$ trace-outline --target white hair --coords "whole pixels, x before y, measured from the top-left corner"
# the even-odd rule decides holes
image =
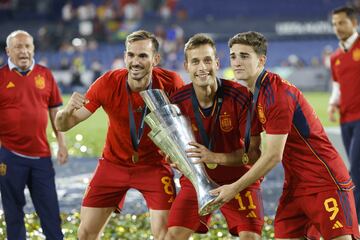
[[[32,41],[33,39],[33,37],[27,32],[23,30],[16,30],[12,32],[7,36],[6,41],[6,47],[9,47],[11,38],[12,38],[19,34],[24,34],[30,37],[31,37]]]

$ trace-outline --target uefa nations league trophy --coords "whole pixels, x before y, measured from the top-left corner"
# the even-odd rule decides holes
[[[141,95],[151,112],[145,117],[145,122],[149,125],[152,130],[148,135],[153,142],[165,153],[170,156],[171,161],[175,163],[180,171],[191,181],[197,193],[198,202],[200,215],[205,215],[219,208],[221,204],[214,204],[213,202],[216,197],[209,194],[209,191],[218,187],[218,186],[207,174],[203,163],[194,164],[193,161],[197,159],[193,157],[187,157],[186,150],[190,147],[189,142],[196,142],[195,137],[192,130],[190,122],[186,117],[182,115],[177,105],[171,104],[165,93],[159,89],[151,89],[140,92]]]

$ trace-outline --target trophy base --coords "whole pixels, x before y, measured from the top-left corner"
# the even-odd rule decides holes
[[[210,200],[200,208],[198,213],[199,213],[200,216],[203,216],[209,214],[214,211],[218,209],[222,204],[219,203],[215,204],[212,202],[216,199],[215,198]]]

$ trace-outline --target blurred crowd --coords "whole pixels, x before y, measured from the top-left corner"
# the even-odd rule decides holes
[[[53,70],[65,70],[71,72],[71,86],[84,86],[81,76],[89,70],[92,74],[88,78],[85,85],[91,83],[106,70],[124,67],[123,56],[125,38],[130,32],[146,27],[147,22],[157,23],[150,31],[154,32],[160,42],[162,59],[161,66],[174,70],[182,70],[183,52],[184,42],[187,37],[181,23],[192,24],[189,20],[189,1],[179,0],[68,0],[58,1],[46,0],[36,1],[31,5],[27,0],[0,0],[0,11],[2,18],[16,20],[18,16],[13,12],[19,12],[20,7],[34,7],[38,14],[45,13],[51,4],[57,3],[55,11],[59,15],[52,17],[51,24],[45,23],[38,28],[34,38],[37,50],[36,60],[40,63],[49,67]],[[312,53],[306,60],[303,55],[293,52],[284,52],[281,57],[273,61],[278,66],[300,68],[311,66],[316,67],[322,66],[329,67],[329,55],[336,46],[324,44],[317,54]],[[226,40],[218,41],[221,45],[218,49],[218,54],[221,60],[222,68],[226,67],[228,63]],[[347,1],[352,5],[360,9],[360,0]],[[5,64],[6,56],[3,52],[0,56],[0,65]],[[14,9],[7,16],[5,9]],[[51,15],[45,18],[50,19]],[[274,54],[271,59],[275,59]]]

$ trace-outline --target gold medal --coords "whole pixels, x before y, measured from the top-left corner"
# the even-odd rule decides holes
[[[0,163],[0,176],[5,176],[6,174],[7,167],[6,164],[2,163]]]
[[[139,160],[139,157],[138,152],[134,152],[132,156],[132,161],[135,165]]]
[[[248,153],[244,153],[242,157],[242,163],[245,165],[249,163],[249,158],[247,154]]]
[[[217,166],[217,164],[215,163],[206,163],[206,166],[210,169],[215,169]]]

